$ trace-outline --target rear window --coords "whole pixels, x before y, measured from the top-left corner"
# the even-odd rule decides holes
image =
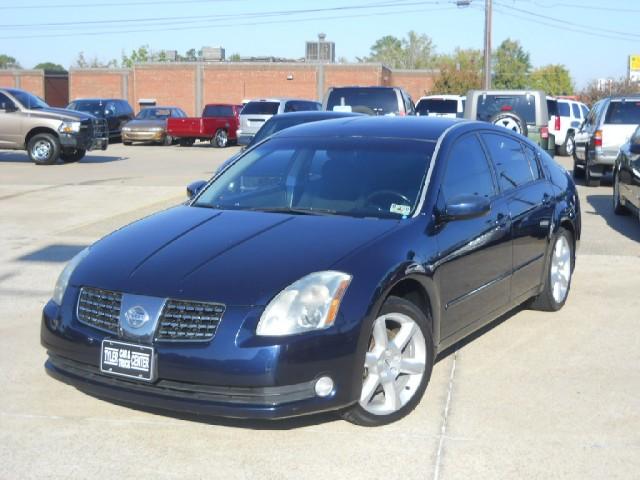
[[[547,108],[549,117],[553,116],[557,116],[558,114],[558,110],[559,106],[557,100],[549,99],[547,99]]]
[[[79,111],[92,114],[93,115],[101,117],[104,117],[104,112],[105,108],[102,102],[97,100],[91,101],[78,100],[71,103],[67,108],[72,110]]]
[[[453,114],[457,113],[457,100],[433,99],[422,99],[418,103],[416,110],[419,115],[426,115],[430,113],[434,113]]]
[[[605,124],[640,124],[640,101],[615,101],[610,103],[610,104],[605,117]]]
[[[519,116],[528,124],[535,125],[535,96],[531,95],[479,95],[477,102],[477,119],[483,121],[490,122],[497,115],[501,113],[508,112],[516,113]]]
[[[564,102],[559,102],[557,103],[558,111],[561,117],[570,117],[570,108],[568,103]],[[551,115],[551,112],[548,113]]]
[[[329,96],[326,109],[329,111],[349,111],[371,115],[399,114],[399,105],[398,98],[395,91],[390,88],[340,88],[332,90]]]
[[[217,106],[211,105],[205,107],[203,114],[204,117],[233,117],[233,110],[231,106]]]
[[[301,101],[288,101],[285,105],[284,112],[286,113],[290,112],[305,111],[316,111],[321,110],[321,106],[317,102]]]
[[[241,112],[242,115],[250,114],[257,115],[273,115],[277,114],[279,106],[279,102],[250,102],[246,104]]]

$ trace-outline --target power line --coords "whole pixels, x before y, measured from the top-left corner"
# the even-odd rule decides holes
[[[197,19],[202,21],[210,19],[230,20],[257,17],[280,16],[286,16],[310,13],[319,13],[337,11],[359,10],[364,9],[393,8],[409,6],[416,6],[429,4],[433,5],[449,3],[451,2],[439,0],[422,1],[390,1],[323,8],[288,10],[251,12],[232,14],[198,15],[182,16],[129,18],[106,20],[98,20],[40,23],[14,24],[0,25],[4,29],[30,28],[75,26],[80,25],[98,25],[126,23],[150,23],[158,21],[170,21],[174,23],[179,23],[183,20]]]
[[[298,18],[283,20],[276,20],[259,22],[212,24],[208,21],[206,25],[200,26],[182,26],[163,28],[133,29],[129,30],[80,32],[53,34],[31,35],[21,35],[1,36],[0,39],[52,38],[59,37],[84,36],[103,36],[109,34],[121,34],[138,33],[162,31],[174,31],[204,29],[246,26],[255,26],[275,24],[284,24],[298,22],[318,21],[327,20],[337,20],[349,18],[363,18],[368,17],[414,13],[430,12],[456,9],[454,5],[436,8],[403,10],[399,11],[388,11],[376,13],[318,17]]]
[[[72,4],[54,4],[24,5],[0,6],[0,10],[15,10],[33,9],[84,8],[106,7],[121,6],[155,6],[159,4],[177,4],[176,0],[134,1],[126,2],[96,3],[87,2]],[[179,4],[210,3],[231,2],[235,0],[180,0]]]

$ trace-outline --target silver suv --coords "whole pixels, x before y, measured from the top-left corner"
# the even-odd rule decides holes
[[[23,90],[10,88],[0,89],[0,149],[27,150],[31,160],[37,164],[53,164],[60,158],[65,162],[74,162],[83,158],[87,150],[98,148],[106,150],[108,143],[108,131],[106,121],[82,112],[49,107],[43,100]]]
[[[627,141],[640,123],[640,96],[622,96],[602,99],[596,103],[575,135],[574,166],[574,177],[579,178],[585,177],[585,183],[590,186],[598,186],[603,175],[612,170],[614,164],[621,146]]]
[[[271,98],[267,99],[252,100],[245,104],[239,116],[240,124],[237,134],[237,143],[240,145],[248,145],[253,137],[269,118],[277,114],[284,113],[302,111],[318,111],[322,109],[322,105],[318,102],[304,99],[284,98]]]
[[[415,106],[409,94],[403,89],[399,87],[383,86],[373,86],[367,87],[351,86],[349,87],[332,87],[328,89],[324,99],[323,109],[328,111],[351,112],[377,116],[386,115],[416,115]]]

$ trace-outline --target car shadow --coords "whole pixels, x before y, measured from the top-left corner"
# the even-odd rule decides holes
[[[125,156],[92,155],[91,151],[87,155],[78,162],[65,163],[60,161],[53,165],[48,166],[59,166],[70,165],[74,163],[84,163],[97,164],[125,160],[129,159],[129,157]],[[0,153],[0,163],[18,163],[31,164],[33,163],[27,154],[21,151],[4,151]]]
[[[69,261],[77,254],[84,249],[87,245],[67,245],[53,244],[37,250],[28,254],[22,256],[17,259],[19,261],[47,262],[48,263],[65,263]]]
[[[638,218],[634,215],[616,215],[613,210],[612,199],[612,195],[594,195],[586,195],[586,200],[593,208],[595,212],[583,212],[583,214],[599,215],[603,217],[609,226],[617,232],[634,241],[640,242],[640,227],[638,223]]]

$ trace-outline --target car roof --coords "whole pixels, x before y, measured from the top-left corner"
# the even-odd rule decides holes
[[[332,119],[352,117],[360,116],[364,116],[364,114],[353,112],[320,111],[300,111],[296,112],[288,112],[276,115],[267,120],[271,122],[282,121],[289,118],[310,119]]]
[[[315,103],[320,103],[319,101],[313,100],[300,98],[286,97],[270,97],[266,98],[258,98],[249,100],[247,103],[256,102],[273,102],[294,101],[303,101]]]
[[[434,95],[429,95],[420,97],[418,101],[425,99],[436,99],[455,100],[459,100],[464,98],[465,97],[461,95],[447,94],[442,94],[440,95],[436,94],[432,94]]]
[[[70,102],[70,103],[78,101],[116,101],[114,100],[122,101],[126,101],[125,99],[117,98],[77,98],[71,101]]]
[[[458,123],[465,122],[459,119],[423,117],[403,117],[397,116],[373,117],[364,115],[355,117],[335,119],[319,122],[307,123],[289,128],[277,133],[272,137],[327,137],[331,136],[350,137],[369,137],[424,140],[435,141],[450,127]]]

